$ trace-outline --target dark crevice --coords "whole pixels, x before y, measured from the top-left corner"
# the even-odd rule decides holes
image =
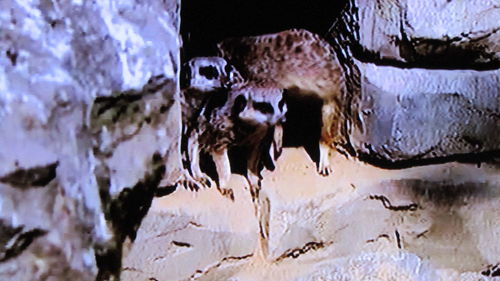
[[[359,61],[365,63],[374,63],[380,66],[391,66],[403,69],[419,68],[430,69],[457,70],[475,70],[482,71],[495,70],[500,68],[500,61],[496,59],[490,54],[485,54],[483,50],[470,50],[461,48],[458,46],[448,46],[448,50],[446,54],[439,53],[422,55],[415,55],[416,57],[410,61],[404,61],[383,57],[377,52],[369,50],[355,43],[352,47],[354,57]],[[444,45],[448,43],[439,40],[431,39],[418,39],[422,49],[424,44],[442,44]],[[485,56],[489,58],[488,62],[480,62],[475,61]],[[457,61],[456,57],[460,57],[461,59]]]
[[[484,40],[489,36],[493,36],[499,29],[495,29],[488,33],[479,35],[474,33],[462,33],[460,37],[447,38],[437,39],[433,38],[409,37],[403,27],[409,25],[406,21],[406,16],[401,8],[400,38],[392,38],[395,44],[394,48],[399,48],[399,52],[403,60],[392,58],[383,57],[379,52],[367,49],[359,43],[359,27],[354,19],[358,17],[359,9],[355,6],[355,2],[349,0],[348,8],[341,16],[348,25],[347,30],[340,30],[342,37],[346,37],[350,40],[344,40],[340,42],[334,38],[329,38],[331,42],[345,44],[349,45],[352,55],[358,60],[364,63],[373,63],[383,66],[391,66],[405,69],[412,68],[440,69],[455,70],[495,70],[500,68],[500,60],[496,58],[494,53],[488,53],[478,41]]]
[[[386,197],[382,195],[371,195],[370,194],[369,199],[382,201],[383,207],[392,211],[414,211],[418,209],[418,205],[414,203],[407,205],[403,205],[393,206],[387,197]]]
[[[173,240],[172,243],[174,245],[180,247],[185,247],[189,248],[193,246],[190,243],[177,241]]]
[[[37,228],[26,231],[24,231],[24,226],[13,227],[9,225],[4,221],[0,219],[0,262],[4,262],[18,256],[26,249],[30,246],[35,239],[45,235],[48,231],[41,229]]]
[[[366,240],[366,243],[373,243],[377,241],[382,238],[384,238],[390,241],[390,238],[388,234],[382,234],[378,236],[376,237],[378,238]]]
[[[279,257],[276,259],[276,263],[283,260],[289,258],[295,259],[304,254],[310,251],[313,251],[324,248],[332,244],[334,242],[317,242],[314,241],[306,243],[303,247],[299,248],[291,249],[288,250]]]
[[[137,231],[143,219],[147,213],[151,205],[156,189],[164,175],[165,171],[165,167],[161,156],[155,153],[152,158],[152,171],[144,176],[144,178],[132,187],[124,188],[117,197],[111,198],[107,192],[101,193],[106,218],[111,224],[115,238],[112,244],[100,245],[96,246],[96,260],[99,271],[96,280],[116,280],[120,274],[122,254],[122,247],[123,243],[127,237],[134,241],[136,237]]]
[[[230,262],[238,261],[247,259],[253,256],[253,254],[247,254],[249,255],[237,256],[229,256],[222,259],[221,261],[205,270],[196,270],[195,273],[190,276],[189,280],[194,280],[218,268],[224,264]]]
[[[402,243],[401,239],[400,234],[396,228],[395,233],[395,234],[397,245],[397,247],[400,249],[402,249]]]
[[[1,177],[0,178],[0,182],[5,183],[18,188],[24,189],[32,187],[42,187],[48,185],[56,176],[56,170],[60,162],[54,162],[47,165],[41,166],[37,166],[30,168],[23,168],[15,170],[15,171]]]
[[[395,160],[391,160],[384,158],[376,152],[368,153],[358,151],[358,159],[362,161],[381,168],[390,169],[402,169],[419,166],[441,164],[451,162],[470,163],[474,164],[483,163],[495,163],[500,156],[500,150],[493,151],[490,151],[477,153],[457,154],[447,156],[422,159]]]

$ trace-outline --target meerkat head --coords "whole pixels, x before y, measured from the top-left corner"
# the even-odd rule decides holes
[[[220,57],[197,57],[188,61],[184,66],[181,75],[181,87],[184,89],[189,88],[204,92],[211,91],[222,88],[227,88],[236,83],[243,81],[242,77],[237,70],[224,59]]]
[[[233,115],[236,115],[239,121],[252,126],[272,126],[285,121],[285,116],[287,109],[283,94],[283,90],[276,88],[243,87],[245,88],[236,89],[234,94],[236,95],[233,108]]]

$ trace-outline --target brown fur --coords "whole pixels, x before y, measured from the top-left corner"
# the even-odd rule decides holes
[[[345,118],[342,110],[345,106],[342,102],[342,96],[345,90],[345,83],[343,73],[332,46],[317,35],[302,29],[293,29],[277,33],[259,36],[227,39],[218,44],[219,51],[226,60],[237,68],[245,79],[273,85],[285,89],[297,89],[302,93],[312,93],[320,97],[324,102],[322,113],[323,125],[321,135],[321,142],[333,148],[344,141],[342,127]]]

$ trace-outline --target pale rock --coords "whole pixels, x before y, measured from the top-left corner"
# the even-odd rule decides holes
[[[475,0],[471,1],[447,0],[425,0],[421,1],[403,0],[382,0],[378,1],[354,0],[354,6],[358,8],[356,24],[359,29],[358,43],[363,50],[357,54],[363,53],[372,60],[386,60],[403,63],[416,64],[422,67],[429,66],[437,68],[494,68],[499,66],[500,60],[500,31],[499,27],[500,9],[496,0]]]
[[[360,96],[355,98],[355,113],[352,121],[354,125],[350,135],[351,144],[362,159],[381,165],[397,165],[397,162],[442,159],[475,153],[483,153],[500,150],[500,140],[497,134],[490,133],[500,130],[500,70],[479,71],[473,70],[454,70],[408,69],[357,62],[361,75],[360,79],[361,87]]]
[[[126,255],[122,277],[125,281],[152,278],[159,280],[236,280],[243,281],[266,280],[284,281],[293,280],[464,280],[490,280],[485,272],[493,265],[497,264],[500,251],[496,242],[500,226],[498,222],[500,197],[498,186],[500,182],[498,165],[485,165],[479,168],[474,165],[451,163],[396,170],[384,170],[336,155],[331,159],[335,173],[327,178],[317,175],[314,163],[303,149],[285,148],[275,171],[265,171],[261,198],[267,203],[268,214],[256,219],[250,195],[242,177],[233,175],[230,185],[235,191],[235,202],[230,201],[211,188],[194,194],[181,190],[168,196],[155,199],[135,242]],[[261,241],[257,220],[268,224],[269,238]],[[264,257],[258,252],[258,243],[264,243]]]
[[[116,232],[116,218],[109,214],[107,198],[118,205],[116,200],[126,187],[134,187],[143,181],[159,167],[168,164],[166,178],[179,171],[178,139],[180,131],[178,101],[177,73],[179,68],[179,1],[25,1],[7,0],[0,3],[0,144],[0,220],[0,280],[95,280],[99,269],[101,278],[110,273],[98,268],[95,249],[106,252],[110,247],[119,248],[122,233]],[[136,103],[142,105],[152,103],[156,106],[150,111],[151,124],[144,124],[143,119],[115,120],[120,124],[107,124],[92,113],[99,99],[114,96],[123,96],[134,90],[138,97]],[[162,87],[150,94],[144,88],[150,78],[163,74]],[[126,140],[122,139],[122,135],[113,131],[115,127],[125,127]],[[137,217],[128,217],[126,212],[123,219],[137,225]],[[107,149],[111,159],[101,156],[100,147]],[[148,182],[153,190],[161,178],[158,174],[156,180]],[[125,202],[123,208],[136,209]],[[141,127],[131,133],[130,126]],[[146,199],[143,208],[149,207]],[[108,179],[112,186],[104,184]],[[166,133],[157,134],[160,129]]]

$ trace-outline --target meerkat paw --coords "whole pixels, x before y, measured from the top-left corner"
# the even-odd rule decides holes
[[[322,163],[320,162],[317,171],[318,169],[318,173],[322,176],[326,176],[325,177],[333,174],[335,172],[329,163]]]
[[[320,151],[320,157],[318,165],[318,173],[323,176],[328,176],[333,174],[333,168],[331,167],[330,160],[330,147],[324,143],[320,142],[319,149],[320,147],[319,153]]]
[[[204,188],[211,188],[211,187],[216,185],[214,181],[207,175],[203,173],[204,174],[194,176],[194,179]]]
[[[236,200],[235,199],[233,190],[231,188],[227,188],[221,187],[218,186],[217,188],[220,194],[225,197],[231,200],[232,201]]]
[[[177,182],[177,185],[179,185],[183,187],[188,190],[194,191],[198,191],[201,187],[202,189],[202,185],[188,174],[189,173],[184,173]]]

